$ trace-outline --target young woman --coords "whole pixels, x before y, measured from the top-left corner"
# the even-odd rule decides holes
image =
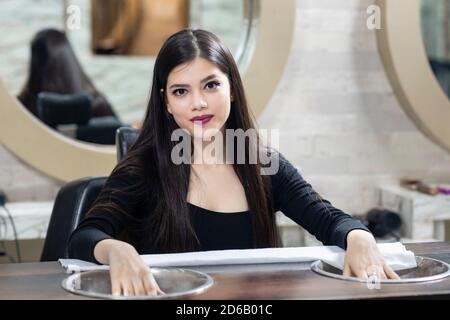
[[[223,139],[225,130],[253,130],[254,126],[250,116],[239,71],[230,52],[216,36],[206,31],[187,29],[179,32],[170,37],[161,48],[154,67],[153,83],[146,116],[139,136],[122,161],[115,167],[100,195],[86,217],[73,233],[69,242],[69,257],[110,265],[113,294],[135,295],[159,293],[159,289],[148,268],[138,254],[181,252],[187,251],[275,247],[280,245],[274,214],[279,210],[302,226],[326,245],[337,245],[347,250],[344,273],[368,278],[368,268],[378,267],[379,277],[396,277],[379,252],[374,238],[363,225],[322,199],[283,156],[270,150],[271,162],[279,161],[276,172],[266,175],[261,170],[267,167],[259,155],[254,163],[236,161],[242,151],[244,160],[249,160],[254,149],[260,142],[245,144],[245,148],[230,147]],[[193,143],[193,155],[190,163],[174,161],[174,150],[179,142],[172,140],[172,132],[181,129],[199,143]],[[215,142],[223,143],[225,153],[202,153]]]
[[[63,32],[53,29],[45,29],[38,32],[33,39],[31,45],[31,59],[28,78],[24,87],[18,97],[24,106],[37,117],[38,116],[37,105],[37,97],[40,92],[44,91],[63,94],[75,94],[83,92],[91,93],[93,99],[92,106],[92,117],[112,116],[117,117],[110,104],[101,92],[98,91],[83,70],[66,36]]]

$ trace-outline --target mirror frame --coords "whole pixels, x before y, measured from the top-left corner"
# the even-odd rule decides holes
[[[434,74],[429,63],[422,32],[421,19],[421,0],[377,0],[376,4],[381,8],[382,28],[376,31],[378,48],[388,78],[401,106],[416,125],[427,137],[448,151],[450,151],[450,126],[448,122],[450,118],[450,101]]]
[[[114,146],[105,146],[82,142],[66,137],[49,128],[30,113],[7,89],[0,77],[0,142],[10,151],[30,166],[49,176],[61,181],[68,181],[88,176],[108,176],[116,163],[116,151]],[[290,50],[294,30],[296,6],[295,0],[274,1],[270,0],[261,0],[259,4],[259,14],[252,57],[243,78],[249,104],[255,117],[261,114],[275,90],[283,72]]]

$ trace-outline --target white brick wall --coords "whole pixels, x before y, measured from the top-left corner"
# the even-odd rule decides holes
[[[0,189],[5,191],[9,201],[15,202],[20,201],[35,201],[50,200],[54,199],[62,183],[46,176],[35,170],[13,155],[4,147],[0,144]]]

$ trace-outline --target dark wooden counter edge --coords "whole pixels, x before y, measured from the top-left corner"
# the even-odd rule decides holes
[[[0,265],[0,283],[6,283],[10,286],[8,292],[2,292],[2,285],[0,285],[0,299],[90,299],[90,298],[72,294],[64,290],[60,285],[60,281],[67,276],[58,262],[35,262],[33,263],[9,264]],[[53,281],[58,280],[58,289],[54,292],[32,293],[22,296],[14,293],[14,284],[11,277],[22,279],[33,276],[55,278]],[[366,296],[358,294],[353,295],[348,295],[343,291],[341,296],[328,295],[325,299],[425,299],[429,298],[431,299],[450,298],[450,279],[448,279],[448,287],[432,292],[420,292],[419,295],[390,292],[384,296]],[[426,242],[422,243],[417,243],[405,244],[406,248],[412,251],[419,256],[427,256],[433,258],[445,257],[446,262],[450,262],[450,242]],[[254,300],[275,299],[273,300],[296,299],[323,299],[313,294],[310,298],[306,296],[298,298],[292,297],[287,297],[277,298],[276,295],[272,298],[260,292],[254,298],[252,293],[247,297],[238,294],[232,299]],[[215,294],[209,295],[208,291],[192,299],[209,300],[223,300],[223,297],[215,298]],[[226,274],[220,272],[213,275],[217,277],[227,279]],[[224,290],[230,290],[230,288],[226,288],[229,283],[233,284],[233,280],[225,284]],[[350,287],[355,285],[349,282]],[[249,276],[244,274],[244,278]],[[320,278],[315,279],[322,281]],[[317,277],[320,276],[313,274]]]

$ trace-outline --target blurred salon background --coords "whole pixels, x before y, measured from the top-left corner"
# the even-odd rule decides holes
[[[202,28],[216,33],[230,48],[239,65],[250,104],[259,129],[279,129],[279,149],[322,196],[335,206],[364,221],[380,241],[416,242],[450,240],[450,20],[450,0],[115,0],[0,0],[0,262],[39,261],[58,192],[69,182],[86,177],[107,176],[117,161],[116,130],[121,127],[139,128],[144,116],[151,84],[153,63],[160,47],[168,36],[183,28]],[[318,241],[280,213],[277,218],[285,246],[319,245]]]

